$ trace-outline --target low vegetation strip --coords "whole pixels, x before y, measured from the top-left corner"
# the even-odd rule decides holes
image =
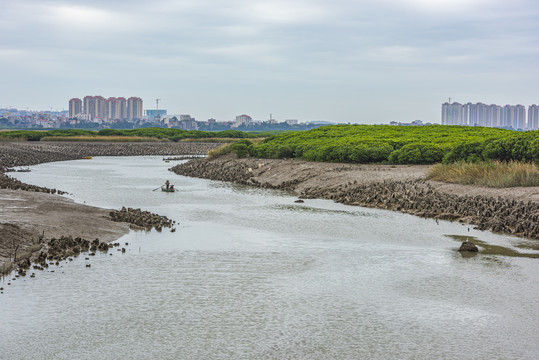
[[[521,186],[526,187],[535,186],[539,186],[539,171],[536,165],[530,163],[493,161],[487,162],[468,163],[462,162],[448,164],[439,164],[429,169],[427,175],[427,179],[452,183],[490,187],[496,188],[517,187]]]
[[[303,132],[291,132],[273,136],[256,143],[246,139],[231,146],[231,150],[241,157],[248,156],[263,158],[295,158],[311,161],[356,163],[429,164],[441,162],[448,163],[460,161],[472,162],[493,160],[508,161],[512,160],[528,162],[539,161],[539,131],[516,132],[505,129],[438,125],[415,127],[405,127],[382,125],[336,125],[323,127]]]
[[[147,137],[133,136],[98,136],[100,135],[93,136],[71,136],[67,137],[59,136],[46,136],[40,139],[40,141],[47,141],[54,142],[58,141],[81,142],[146,142],[167,141],[159,139]]]
[[[6,131],[0,133],[0,141],[12,140],[25,141],[31,141],[52,140],[57,141],[64,139],[71,141],[75,141],[80,138],[84,141],[138,141],[139,138],[148,139],[171,141],[175,142],[187,139],[205,139],[209,138],[232,139],[257,138],[263,138],[275,135],[275,132],[246,132],[235,130],[228,130],[216,132],[200,131],[195,130],[191,131],[171,128],[141,128],[127,130],[103,129],[99,131],[65,129],[67,130],[31,131],[26,130],[14,131]],[[103,138],[109,138],[115,140],[103,140]]]

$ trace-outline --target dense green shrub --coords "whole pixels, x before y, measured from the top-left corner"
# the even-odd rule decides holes
[[[430,126],[410,127],[379,125],[336,125],[323,127],[303,132],[289,132],[269,137],[252,147],[251,155],[263,158],[298,158],[311,161],[366,163],[425,164],[437,163],[443,161],[447,163],[458,161],[474,162],[493,159],[504,161],[514,160],[525,161],[539,161],[539,132],[516,132],[504,129],[490,128],[434,125]]]
[[[459,161],[472,162],[479,162],[484,160],[483,154],[485,145],[485,143],[481,141],[473,141],[469,142],[457,144],[448,152],[444,155],[443,159],[443,163],[451,163]]]
[[[235,153],[236,153],[238,157],[245,157],[249,155],[250,155],[250,151],[252,148],[253,144],[251,141],[247,140],[240,140],[236,142],[235,142],[230,145],[230,150]]]

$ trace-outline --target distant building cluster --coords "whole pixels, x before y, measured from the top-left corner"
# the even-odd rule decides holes
[[[526,118],[526,108],[522,105],[509,105],[501,106],[494,104],[489,105],[481,103],[474,104],[470,103],[464,104],[446,102],[442,104],[442,125],[451,125],[474,126],[493,127],[504,128],[516,130],[535,130],[539,129],[539,106],[535,105],[529,105]]]
[[[323,121],[300,122],[296,119],[289,119],[279,122],[270,116],[270,120],[254,120],[251,116],[244,114],[236,116],[235,120],[221,121],[211,118],[206,121],[199,121],[187,114],[168,115],[166,109],[150,109],[142,110],[142,99],[136,97],[128,98],[106,98],[99,96],[87,96],[82,99],[74,98],[69,101],[69,110],[55,111],[27,111],[10,108],[6,109],[0,108],[0,128],[14,128],[61,129],[65,128],[74,129],[101,129],[105,128],[122,129],[130,129],[144,127],[153,127],[172,128],[186,130],[221,131],[234,129],[244,131],[303,130],[307,130],[334,123]]]
[[[101,96],[85,96],[82,100],[78,98],[73,98],[69,100],[69,118],[97,122],[109,122],[115,120],[120,120],[133,121],[142,119],[143,115],[143,102],[141,98],[137,97],[131,97],[127,99],[123,97],[113,97],[105,98]]]
[[[421,120],[415,120],[411,122],[403,122],[391,121],[389,124],[389,125],[394,126],[423,126],[434,125],[431,123],[423,123],[423,121]]]

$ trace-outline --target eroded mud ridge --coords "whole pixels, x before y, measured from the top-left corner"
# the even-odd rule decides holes
[[[147,229],[149,230],[153,228],[157,230],[157,231],[161,231],[163,227],[171,228],[176,222],[170,219],[165,216],[158,215],[147,211],[143,211],[140,209],[127,208],[123,207],[121,210],[114,210],[110,212],[110,216],[112,221],[119,222],[126,222],[130,224],[134,225],[139,228]]]
[[[24,251],[13,252],[13,259],[3,264],[1,268],[0,274],[12,271],[16,271],[16,276],[11,280],[16,280],[17,277],[25,277],[30,270],[42,270],[46,269],[51,265],[59,266],[61,261],[68,260],[72,261],[75,257],[86,252],[88,256],[95,256],[97,251],[106,252],[111,248],[120,246],[120,243],[109,243],[103,242],[96,238],[91,241],[79,237],[65,236],[58,238],[54,238],[47,240],[41,237],[36,239],[35,244],[29,247]],[[36,273],[33,273],[29,276],[34,277]],[[125,252],[124,248],[121,252]]]
[[[336,192],[329,193],[321,189],[308,189],[300,195],[306,198],[323,198],[330,199],[343,204],[379,208],[403,212],[423,217],[462,222],[475,225],[478,229],[511,234],[532,238],[539,239],[539,204],[508,199],[482,196],[461,196],[443,193],[438,191],[430,184],[421,180],[413,181],[386,181],[364,185],[351,183],[344,186]]]
[[[163,156],[170,155],[206,155],[209,150],[223,145],[218,143],[178,142],[148,142],[144,143],[128,142],[109,143],[91,142],[0,142],[0,172],[4,169],[19,166],[26,166],[50,162],[80,159],[89,156],[132,156],[155,155]]]
[[[253,186],[293,191],[300,197],[329,199],[344,204],[385,209],[407,213],[423,217],[454,221],[475,225],[478,229],[517,235],[539,240],[539,203],[530,201],[519,201],[509,198],[478,195],[457,195],[438,191],[434,183],[427,181],[418,176],[414,178],[393,180],[390,176],[383,175],[374,179],[368,176],[361,177],[362,168],[339,164],[312,165],[310,169],[301,162],[271,161],[227,158],[213,160],[199,159],[175,166],[170,170],[180,175],[232,182]],[[297,171],[290,171],[290,167],[297,166]],[[327,173],[331,173],[333,177],[329,182]]]
[[[11,177],[0,172],[0,189],[5,189],[20,190],[29,191],[42,192],[54,194],[57,193],[61,195],[67,193],[61,190],[53,189],[49,189],[49,188],[26,184],[18,180]]]

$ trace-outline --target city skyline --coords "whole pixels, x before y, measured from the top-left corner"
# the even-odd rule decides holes
[[[495,104],[487,104],[480,102],[474,104],[470,102],[463,104],[456,102],[446,102],[442,104],[441,125],[481,126],[486,127],[495,127],[519,130],[539,130],[539,106],[535,104],[529,105],[527,112],[525,106],[521,104],[503,106]]]
[[[531,0],[382,0],[339,0],[329,3],[318,0],[266,1],[224,0],[219,7],[207,0],[174,2],[159,0],[150,3],[135,0],[129,3],[97,0],[90,3],[79,0],[28,0],[23,2],[5,2],[0,13],[0,67],[4,70],[0,92],[0,108],[65,109],[65,100],[78,93],[136,94],[150,104],[158,97],[171,113],[190,113],[202,118],[233,119],[237,114],[246,113],[256,119],[266,119],[271,112],[278,118],[360,123],[420,120],[440,123],[440,104],[450,97],[459,102],[518,103],[529,105],[539,103],[539,73],[536,69],[539,39],[539,4]]]

